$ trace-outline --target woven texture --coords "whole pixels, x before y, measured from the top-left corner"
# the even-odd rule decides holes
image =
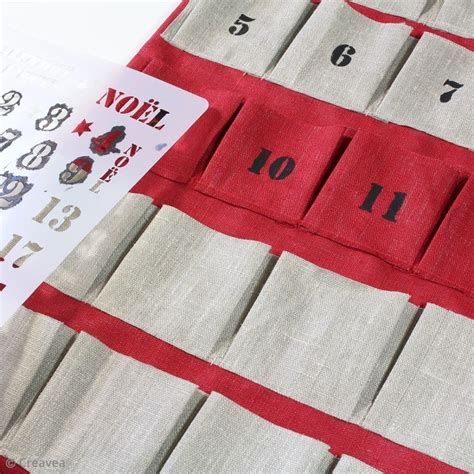
[[[174,24],[164,37],[174,45],[192,54],[239,69],[254,75],[260,76],[276,61],[301,22],[311,10],[311,4],[306,0],[293,0],[289,3],[282,0],[263,1],[253,0],[221,0],[217,2],[210,0],[199,0],[191,10],[184,10],[185,20],[179,19],[180,25]]]
[[[198,185],[198,189],[208,194],[237,205],[242,206],[278,220],[294,223],[302,218],[313,197],[334,159],[342,140],[343,127],[315,127],[308,123],[289,119],[263,106],[247,102],[220,144]]]
[[[334,459],[328,451],[328,445],[279,427],[253,414],[219,394],[212,393],[174,450],[161,472],[166,473],[243,473],[325,473]]]
[[[382,472],[358,460],[354,458],[349,456],[343,455],[337,463],[332,473],[335,474],[374,474]]]
[[[270,262],[269,247],[258,242],[237,239],[215,232],[177,210],[165,206],[160,211],[119,267],[94,303],[97,307],[138,327],[194,355],[209,360],[219,360],[224,354],[238,325],[260,288]]]
[[[127,194],[104,218],[65,259],[61,265],[52,273],[47,282],[67,294],[79,300],[92,301],[98,294],[129,248],[156,211],[156,207],[152,205],[152,198],[138,194]]]
[[[417,20],[423,12],[428,3],[428,0],[400,0],[396,1],[392,0],[354,0],[358,4],[363,5],[383,12],[413,20]]]
[[[474,357],[472,342],[474,338],[474,323],[469,319],[433,305],[428,304],[388,378],[377,397],[363,424],[367,428],[400,443],[436,457],[450,464],[470,472],[474,471],[474,440],[473,436],[474,400],[472,388],[474,384]]]
[[[469,38],[474,38],[474,2],[471,0],[436,0],[440,7],[435,18],[428,21],[429,24],[438,29],[447,31]]]
[[[0,440],[8,431],[8,436],[15,432],[36,397],[55,369],[75,332],[56,320],[21,307],[0,331]]]
[[[470,149],[474,148],[473,120],[474,112],[474,98],[472,92],[474,88],[474,54],[465,48],[433,34],[425,33],[419,41],[382,102],[375,112],[375,116],[383,120],[413,127]],[[456,84],[462,85],[456,89]],[[454,91],[450,97],[450,91]]]
[[[201,171],[223,133],[226,126],[231,120],[242,102],[242,97],[234,92],[220,89],[208,81],[204,84],[193,84],[189,82],[189,76],[185,75],[187,80],[180,79],[175,68],[171,67],[162,60],[155,58],[142,71],[147,74],[203,97],[208,101],[209,107],[198,120],[152,168],[152,172],[177,182],[187,183],[195,173]]]
[[[416,271],[431,280],[451,286],[474,296],[474,258],[468,258],[474,256],[474,179],[470,178],[460,193],[450,209],[420,262]]]
[[[164,459],[189,418],[197,407],[203,396],[194,385],[115,352],[85,333],[80,333],[73,345],[16,433],[2,448],[2,453],[20,464],[25,459],[56,460],[65,462],[64,472],[155,472]],[[39,468],[36,472],[44,471]]]
[[[409,151],[376,136],[360,131],[355,136],[304,219],[303,224],[306,228],[350,246],[372,253],[399,267],[410,269],[420,255],[461,181],[461,175],[454,169],[441,162]]]
[[[409,40],[410,29],[407,25],[382,24],[369,19],[358,13],[344,2],[337,0],[325,0],[316,10],[304,26],[269,76],[269,80],[319,99],[353,110],[362,112],[368,109],[372,102],[376,102],[385,90],[391,77],[404,57]]]
[[[284,252],[237,335],[222,364],[226,368],[283,394],[342,419],[356,421],[361,419],[370,405],[415,312],[414,307],[408,303],[408,295],[383,291],[363,285],[317,267],[288,253]]]

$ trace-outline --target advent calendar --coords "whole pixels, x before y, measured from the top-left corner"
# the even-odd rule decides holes
[[[5,270],[0,298],[18,284],[27,289],[0,335],[0,395],[0,452],[5,470],[90,472],[243,473],[377,473],[456,473],[474,471],[474,180],[474,4],[470,0],[360,1],[328,0],[190,0],[183,3],[138,52],[125,72],[101,65],[82,77],[84,59],[61,61],[53,77],[70,76],[68,87],[48,85],[40,100],[29,101],[33,85],[16,74],[6,75],[0,110],[4,124],[0,140],[2,237],[0,252]]]

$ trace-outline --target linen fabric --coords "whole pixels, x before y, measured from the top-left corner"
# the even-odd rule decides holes
[[[233,204],[239,205],[280,221],[295,223],[302,218],[316,191],[331,164],[342,141],[344,127],[315,127],[308,123],[288,119],[272,110],[259,104],[247,102],[218,147],[196,189]]]
[[[396,1],[390,0],[355,0],[355,3],[369,7],[379,11],[417,21],[424,11],[428,4],[428,0],[400,0]]]
[[[31,311],[23,307],[19,309],[0,330],[0,438],[15,431],[28,411],[31,405],[55,369],[62,357],[75,332],[63,324],[47,316]]]
[[[123,261],[94,303],[95,306],[123,320],[192,354],[207,360],[219,360],[224,354],[240,322],[263,282],[272,259],[269,253],[269,246],[258,242],[238,239],[215,232],[181,212],[168,206],[164,206]]]
[[[113,351],[96,339],[81,332],[16,433],[1,449],[2,454],[21,465],[24,460],[56,460],[65,462],[62,472],[156,472],[203,397],[195,385]],[[33,472],[48,472],[47,468],[37,468]]]
[[[372,401],[415,313],[415,307],[408,303],[408,295],[380,290],[358,283],[318,267],[298,257],[284,252],[244,322],[221,365],[225,368],[289,397],[342,419],[358,422],[364,416]]]
[[[332,473],[335,474],[374,474],[382,472],[352,457],[345,455],[343,455],[338,461]]]
[[[474,440],[473,436],[474,400],[472,388],[474,384],[474,354],[472,350],[474,337],[474,322],[470,319],[429,303],[423,312],[408,341],[363,423],[363,426],[396,442],[423,452],[461,469],[472,472],[474,468]]]
[[[261,473],[265,472],[270,473],[325,473],[334,459],[329,452],[326,444],[277,426],[246,410],[218,393],[212,392],[160,472],[166,473]]]
[[[372,253],[401,268],[410,269],[420,255],[463,178],[458,171],[442,162],[410,151],[372,134],[358,131],[304,219],[303,224],[306,228],[347,245]]]
[[[435,28],[443,30],[465,37],[470,38],[474,38],[474,2],[471,0],[438,0],[439,10],[434,18],[431,18],[427,23]]]
[[[129,193],[108,213],[67,257],[46,281],[59,290],[79,300],[90,302],[96,297],[127,251],[158,209],[153,205],[150,197],[139,194]]]
[[[184,11],[185,19],[180,21],[181,25],[173,24],[170,32],[165,32],[163,37],[175,46],[187,52],[246,72],[260,77],[278,58],[289,42],[301,23],[311,11],[313,7],[307,0],[295,0],[288,2],[281,0],[266,1],[250,0],[221,0],[217,2],[210,0],[200,0],[189,10]]]
[[[466,293],[474,295],[474,246],[474,179],[470,178],[449,210],[420,262],[416,268],[416,272],[431,280],[456,288]]]
[[[473,116],[474,112],[474,98],[471,92],[474,87],[474,53],[461,46],[431,33],[424,33],[393,83],[374,115],[382,120],[408,126],[470,149],[474,148]]]
[[[382,24],[361,15],[346,3],[338,0],[325,0],[318,7],[303,27],[268,77],[271,81],[327,102],[360,112],[368,110],[372,103],[378,102],[385,91],[394,73],[398,68],[405,55],[410,44],[410,28],[402,24]]]
[[[200,0],[189,0],[184,8],[168,26],[164,32],[162,33],[162,37],[168,41],[170,41],[182,25],[187,18],[194,7]]]

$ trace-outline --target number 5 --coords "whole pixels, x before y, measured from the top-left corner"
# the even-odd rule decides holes
[[[234,22],[234,25],[229,28],[229,32],[233,35],[238,36],[246,34],[249,30],[249,26],[247,23],[254,21],[255,21],[255,19],[247,16],[245,14],[241,14],[239,18]],[[240,29],[236,28],[240,26]]]
[[[450,101],[453,95],[456,91],[464,86],[464,85],[448,79],[443,85],[453,87],[453,89],[449,91],[442,94],[441,94],[440,98],[440,102],[445,103]]]

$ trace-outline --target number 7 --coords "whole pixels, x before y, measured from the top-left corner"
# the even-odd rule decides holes
[[[18,258],[12,263],[12,267],[14,268],[18,268],[31,256],[35,253],[39,252],[40,251],[44,249],[36,243],[34,242],[29,241],[26,245],[23,246],[23,249],[27,249],[31,250],[31,252],[22,256]]]
[[[448,79],[443,85],[453,87],[453,89],[449,91],[442,94],[441,94],[440,98],[440,102],[445,103],[450,101],[453,95],[456,91],[464,86],[464,85]]]

